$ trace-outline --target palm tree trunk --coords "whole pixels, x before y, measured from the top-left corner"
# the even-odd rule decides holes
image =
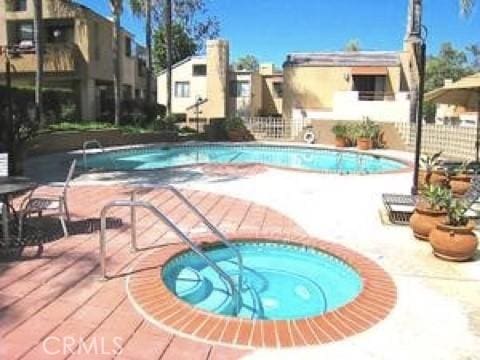
[[[44,55],[43,50],[43,23],[42,0],[34,0],[34,38],[36,58],[36,65],[35,88],[35,121],[43,127],[45,125],[43,122],[43,106],[42,91]]]
[[[121,27],[120,25],[120,21],[122,10],[122,5],[121,0],[111,0],[111,5],[113,16],[114,25],[113,28],[112,47],[113,67],[114,71],[113,72],[114,101],[115,101],[114,122],[116,126],[120,126],[121,106],[122,97],[121,90],[122,84],[121,71],[120,36]]]
[[[146,60],[147,75],[146,84],[146,101],[149,105],[152,101],[152,73],[153,75],[152,66],[152,0],[146,0]]]
[[[166,38],[166,80],[167,84],[166,95],[166,113],[169,117],[172,113],[172,0],[165,0],[165,16]]]

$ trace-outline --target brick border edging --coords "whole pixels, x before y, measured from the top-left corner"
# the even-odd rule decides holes
[[[312,247],[338,258],[354,268],[363,280],[363,290],[353,301],[335,310],[319,316],[305,319],[289,320],[252,320],[221,316],[198,309],[179,299],[167,288],[161,278],[159,269],[175,256],[189,250],[187,246],[181,244],[169,245],[164,248],[152,252],[141,258],[134,266],[126,283],[128,297],[137,311],[149,321],[169,332],[198,341],[214,344],[242,348],[278,348],[299,346],[318,345],[340,340],[367,330],[387,317],[395,305],[397,298],[397,291],[393,280],[381,267],[371,260],[341,245],[326,242],[309,236],[295,235],[287,236],[283,234],[267,232],[237,232],[226,235],[233,241],[275,241]],[[195,236],[195,241],[211,245],[217,242],[213,235]]]

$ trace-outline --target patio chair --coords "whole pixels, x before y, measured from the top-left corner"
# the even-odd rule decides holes
[[[405,225],[409,223],[410,218],[414,211],[418,200],[418,196],[402,194],[395,194],[387,193],[382,195],[382,199],[390,220],[394,224]],[[471,208],[477,202],[480,197],[480,175],[475,175],[472,179],[471,185],[469,189],[460,199],[464,201],[468,209],[467,214],[470,218],[478,218],[478,213]]]
[[[54,193],[42,194],[38,191],[32,191],[24,200],[19,211],[19,239],[23,238],[22,237],[23,223],[25,218],[33,214],[37,214],[40,218],[44,212],[48,212],[50,216],[58,216],[65,236],[68,237],[68,233],[67,224],[70,220],[70,216],[67,199],[69,184],[74,174],[76,165],[76,160],[73,160],[69,169],[65,183],[54,184],[58,190]]]

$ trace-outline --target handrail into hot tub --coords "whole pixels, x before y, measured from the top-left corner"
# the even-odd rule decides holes
[[[238,283],[236,287],[233,278],[224,271],[213,261],[178,227],[164,214],[160,210],[150,203],[146,201],[136,200],[136,195],[135,191],[132,192],[130,200],[115,200],[104,206],[101,212],[100,253],[101,279],[107,279],[106,268],[106,215],[110,208],[117,207],[131,207],[131,245],[132,250],[137,251],[136,217],[136,208],[141,207],[149,210],[174,231],[181,240],[185,243],[227,282],[231,289],[236,309],[236,314],[239,313],[241,305],[241,296],[243,276],[243,260],[239,250],[234,247],[230,242],[184,195],[173,186],[163,186],[159,188],[170,191],[186,205],[194,214],[198,216],[201,220],[220,240],[228,249],[234,253],[237,259],[239,268]]]
[[[86,150],[88,149],[89,145],[96,145],[97,148],[101,150],[102,154],[106,153],[108,158],[111,162],[113,165],[114,169],[116,169],[116,166],[114,158],[112,158],[110,153],[106,151],[104,147],[101,143],[101,142],[95,139],[91,140],[89,140],[84,142],[82,148],[83,148],[82,152],[83,162],[83,166],[86,171],[88,168],[87,158],[87,154]]]

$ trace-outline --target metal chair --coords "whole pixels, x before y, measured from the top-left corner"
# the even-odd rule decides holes
[[[48,212],[50,216],[58,216],[65,236],[66,238],[68,235],[68,231],[67,224],[70,220],[70,215],[67,198],[69,186],[69,184],[74,175],[76,164],[76,160],[73,160],[69,169],[67,177],[64,183],[54,184],[58,189],[57,193],[42,194],[38,191],[34,190],[25,198],[20,207],[19,214],[19,239],[21,239],[22,235],[24,219],[33,214],[37,214],[40,218],[44,212]]]

